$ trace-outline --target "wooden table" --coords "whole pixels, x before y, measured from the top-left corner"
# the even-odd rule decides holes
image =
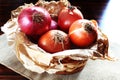
[[[6,67],[2,65],[0,65],[0,80],[2,79],[3,80],[29,80],[24,77],[14,72]]]
[[[89,19],[96,19],[98,22],[99,23],[101,19],[101,17],[100,17],[104,9],[107,4],[108,0],[84,0],[86,1],[82,0],[73,0],[75,1],[71,0],[71,1],[69,0],[72,4],[73,5],[79,6],[81,11],[82,11],[82,12],[84,16],[84,18]],[[39,0],[0,0],[0,26],[2,26],[6,23],[9,18],[10,20],[10,16],[11,10],[13,10],[17,8],[17,7],[24,4],[25,3],[30,3],[30,2],[34,3]],[[12,79],[19,80],[27,80],[26,78],[18,74],[13,71],[2,65],[0,65],[0,80],[2,79],[3,80],[14,80]],[[2,33],[0,29],[0,34],[2,34]]]

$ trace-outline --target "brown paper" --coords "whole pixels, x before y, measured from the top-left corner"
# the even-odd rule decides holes
[[[92,60],[90,59],[88,60],[86,65],[82,71],[71,75],[59,75],[43,73],[41,74],[35,73],[24,68],[24,67],[18,60],[13,50],[8,46],[8,42],[6,38],[6,35],[4,34],[0,36],[0,64],[1,64],[18,73],[31,80],[119,80],[120,78],[120,70],[119,72],[120,64],[120,56],[119,52],[120,53],[119,49],[120,45],[113,43],[110,44],[109,52],[114,56],[117,57],[118,60],[114,61],[102,60]]]

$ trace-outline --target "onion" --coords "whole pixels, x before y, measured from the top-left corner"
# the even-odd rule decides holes
[[[52,20],[51,23],[50,28],[51,30],[58,29],[58,25],[56,21]]]
[[[22,10],[18,17],[18,23],[21,29],[21,32],[22,30],[25,34],[30,35],[41,35],[48,31],[51,23],[51,17],[47,10],[41,7],[33,6],[31,7],[29,7]]]

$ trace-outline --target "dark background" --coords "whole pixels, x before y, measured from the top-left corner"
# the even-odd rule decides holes
[[[84,16],[84,18],[91,19],[95,19],[99,22],[102,12],[106,6],[108,1],[109,0],[68,0],[70,1],[72,5],[79,6],[79,7],[82,12]],[[17,8],[19,6],[24,4],[25,3],[35,3],[39,0],[0,0],[0,26],[4,26],[2,25],[6,23],[5,22],[9,19],[10,19],[11,10],[13,10]]]
[[[89,19],[94,19],[98,21],[99,24],[102,19],[101,20],[101,16],[109,0],[69,0],[72,5],[79,6],[80,9],[84,16],[84,18]],[[11,16],[10,15],[12,10],[16,9],[17,7],[24,4],[25,3],[35,3],[39,0],[0,0],[0,27],[4,25]],[[14,80],[12,79],[19,80],[27,80],[27,79],[23,77],[9,69],[2,65],[0,65],[0,80],[2,79],[7,80],[11,80],[9,79]],[[1,35],[1,30],[0,33]]]

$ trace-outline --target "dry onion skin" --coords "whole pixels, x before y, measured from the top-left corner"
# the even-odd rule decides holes
[[[32,6],[41,6],[48,10],[52,17],[57,17],[59,13],[59,11],[64,7],[66,7],[71,4],[66,0],[54,1],[49,1],[51,2],[39,0],[36,4],[26,4],[22,6],[20,6],[15,10],[12,11],[11,15],[11,19],[8,20],[6,24],[2,27],[2,31],[6,34],[8,41],[8,43],[11,48],[16,54],[16,55],[19,60],[24,66],[25,68],[34,72],[41,73],[48,72],[46,73],[53,74],[70,74],[75,73],[82,70],[86,64],[86,63],[89,58],[94,59],[98,58],[105,59],[105,58],[110,59],[108,56],[108,49],[109,45],[107,36],[98,29],[98,36],[97,40],[90,48],[86,49],[75,49],[67,50],[59,52],[52,54],[50,54],[45,51],[39,47],[35,44],[30,41],[29,40],[24,33],[20,30],[17,20],[19,14],[24,8]]]

